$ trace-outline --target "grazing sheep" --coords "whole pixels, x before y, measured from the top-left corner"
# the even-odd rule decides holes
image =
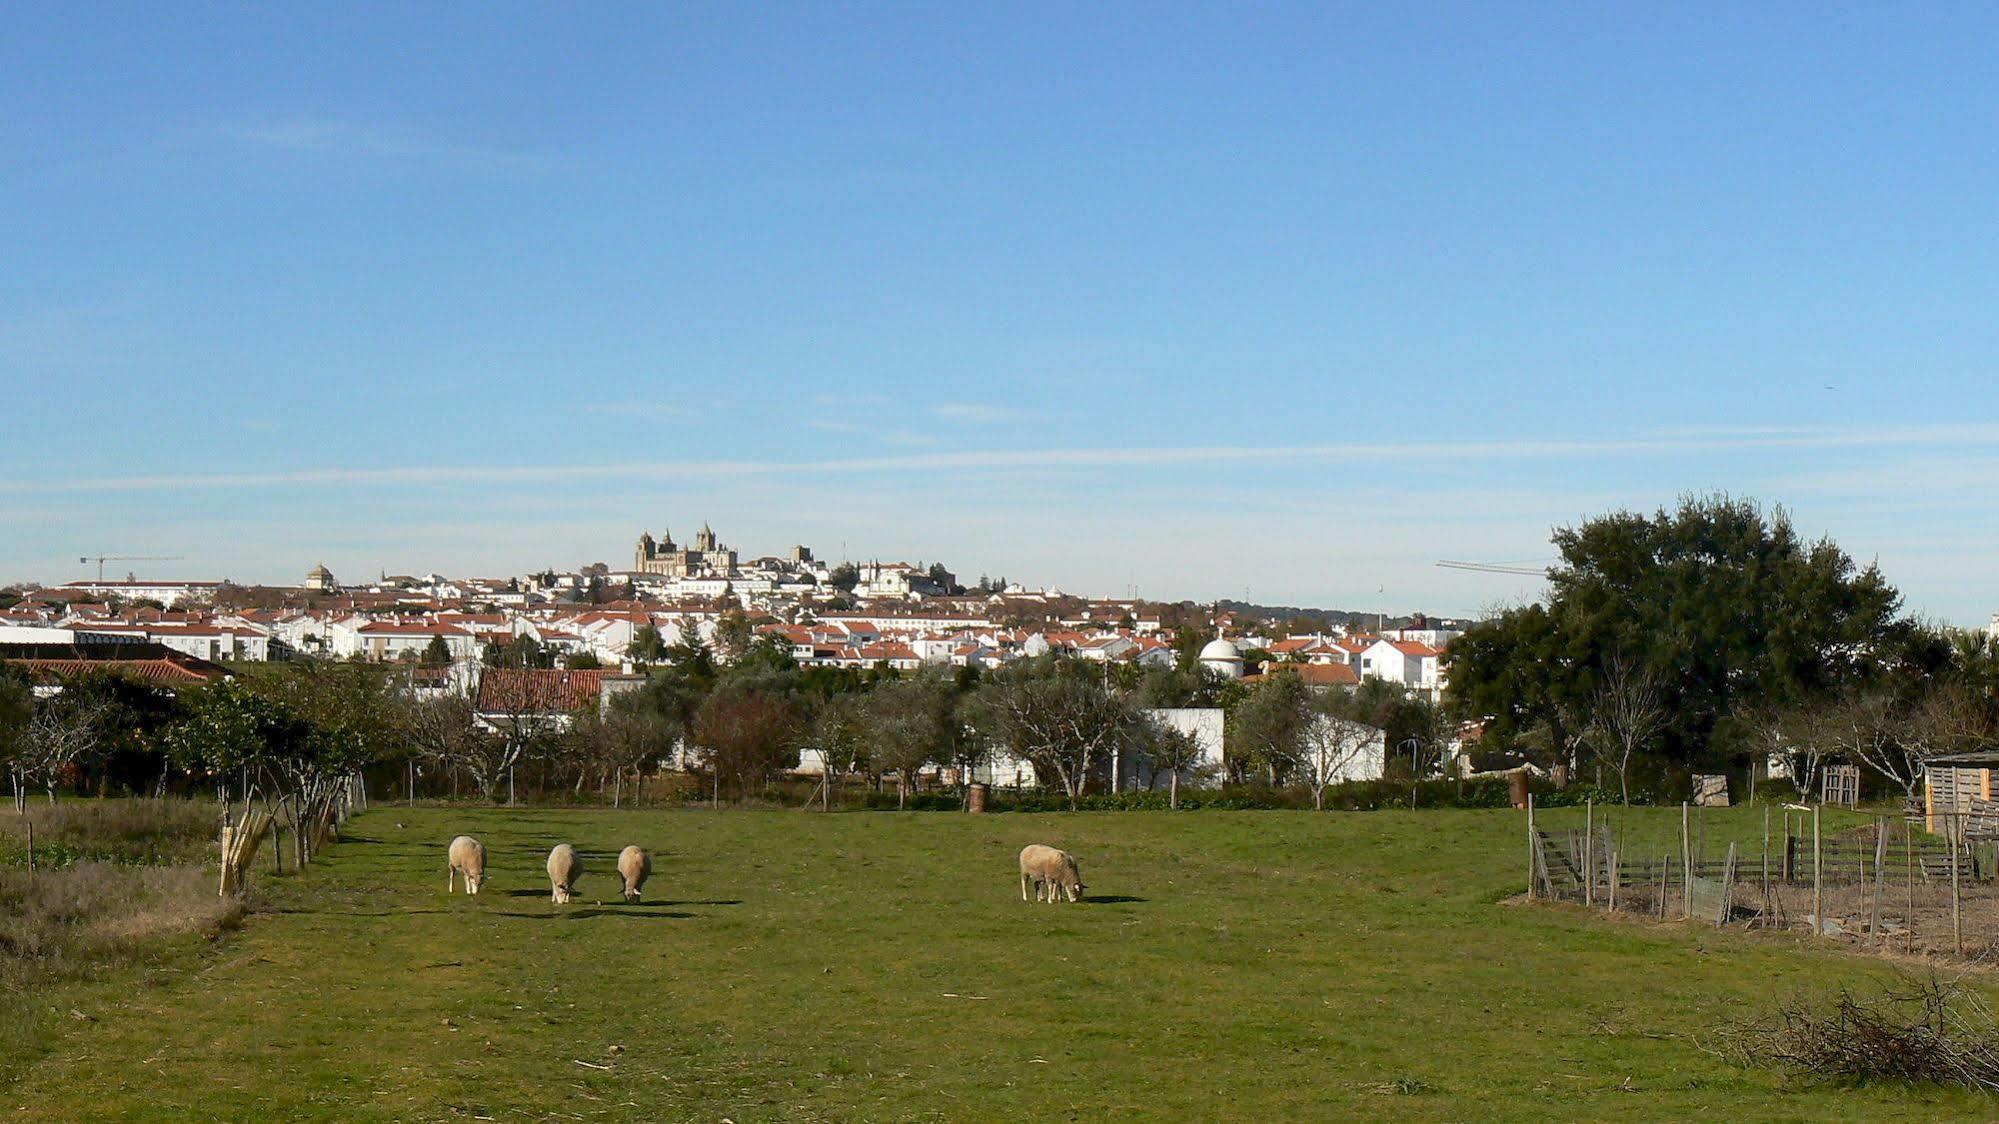
[[[651,873],[651,861],[649,853],[644,849],[635,845],[625,847],[618,856],[617,869],[624,882],[623,894],[627,902],[636,902],[640,900],[643,885]]]
[[[466,893],[474,896],[478,893],[485,876],[485,854],[483,846],[479,841],[469,836],[461,835],[453,839],[449,845],[448,854],[447,893],[453,892],[459,877],[462,876]]]
[[[1033,882],[1035,889],[1033,900],[1040,902],[1044,885],[1051,905],[1060,899],[1058,895],[1065,894],[1070,902],[1080,901],[1085,888],[1080,877],[1079,865],[1075,857],[1056,848],[1035,844],[1024,848],[1019,857],[1022,900],[1027,902],[1029,882]]]
[[[557,904],[567,904],[573,900],[576,883],[583,872],[579,856],[574,847],[566,843],[556,845],[551,851],[547,863],[547,869],[552,885],[552,901]]]

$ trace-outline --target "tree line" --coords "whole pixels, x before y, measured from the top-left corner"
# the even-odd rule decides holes
[[[1626,799],[1682,789],[1690,772],[1761,772],[1767,759],[1779,762],[1801,795],[1814,793],[1825,764],[1840,760],[1860,766],[1881,783],[1912,797],[1930,756],[1992,745],[1999,728],[1999,656],[1988,638],[1917,619],[1875,564],[1860,565],[1828,538],[1807,539],[1785,513],[1729,496],[1694,496],[1651,515],[1617,511],[1556,532],[1546,600],[1497,614],[1452,642],[1447,700],[1453,716],[1482,727],[1484,745],[1516,751],[1571,775],[1588,770]]]

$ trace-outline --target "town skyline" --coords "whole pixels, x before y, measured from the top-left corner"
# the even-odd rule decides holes
[[[1808,24],[1774,12],[1652,11],[1636,27],[1467,6],[1446,16],[1282,6],[1254,17],[1192,10],[1160,23],[1109,10],[933,19],[808,9],[765,21],[723,11],[400,13],[392,33],[369,22],[198,6],[179,22],[57,8],[15,13],[0,48],[0,198],[10,269],[0,273],[0,383],[13,389],[0,448],[0,580],[64,577],[78,554],[183,554],[198,571],[284,581],[319,559],[338,569],[515,569],[618,556],[639,513],[699,509],[746,542],[868,543],[867,553],[971,558],[1034,582],[1165,595],[1478,610],[1527,598],[1532,586],[1434,568],[1436,558],[1545,558],[1549,528],[1716,491],[1754,497],[1883,569],[1920,614],[1976,626],[1993,610],[1999,539],[1988,518],[1999,453],[1992,258],[1991,11],[1913,21],[1885,9]]]

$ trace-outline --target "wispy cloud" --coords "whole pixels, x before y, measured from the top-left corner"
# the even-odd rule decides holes
[[[980,403],[944,403],[932,407],[931,412],[938,417],[952,420],[978,422],[996,422],[1016,420],[1027,416],[1027,412],[1016,408]]]
[[[1171,467],[1212,464],[1314,464],[1389,461],[1419,463],[1554,459],[1602,459],[1639,455],[1751,450],[1963,447],[1999,450],[1999,422],[1841,429],[1804,434],[1695,438],[1640,437],[1603,440],[1530,439],[1459,442],[1447,441],[1256,446],[1249,445],[971,450],[791,461],[763,460],[695,460],[588,464],[337,467],[274,472],[134,475],[61,479],[0,479],[0,494],[151,491],[176,489],[330,485],[382,486],[546,482],[607,478],[624,480],[973,471],[1010,468],[1055,469]]]
[[[806,422],[807,427],[827,432],[870,437],[890,446],[913,447],[925,447],[937,445],[940,440],[935,436],[903,429],[891,429],[838,420],[814,419]]]

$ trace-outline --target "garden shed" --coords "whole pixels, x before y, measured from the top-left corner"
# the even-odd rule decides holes
[[[1999,769],[1999,751],[1988,750],[1931,757],[1926,764],[1924,813],[1926,828],[1933,832],[1940,830],[1940,815],[1952,813],[1970,813],[1978,809],[1973,802],[1984,804],[1994,799],[1994,772]]]

